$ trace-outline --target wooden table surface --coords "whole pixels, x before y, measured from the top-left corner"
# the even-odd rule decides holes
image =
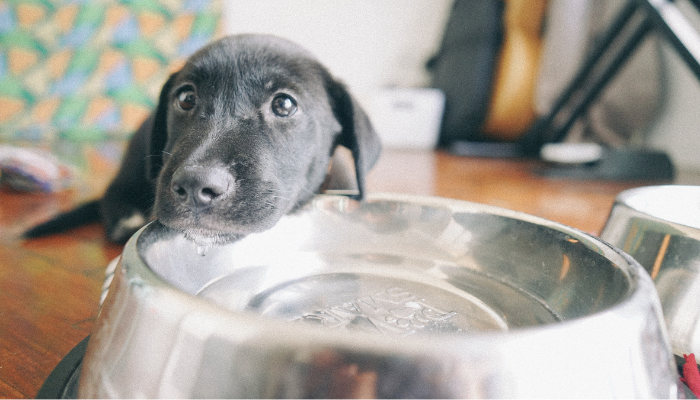
[[[5,188],[0,189],[0,397],[19,398],[34,397],[45,380],[60,360],[90,332],[96,317],[99,296],[105,267],[109,261],[120,254],[121,247],[106,242],[100,226],[90,225],[61,235],[29,241],[19,240],[20,233],[33,224],[101,192],[117,165],[94,157],[84,165],[85,174],[78,189],[51,195],[18,193]],[[441,196],[484,203],[513,209],[560,222],[593,234],[599,234],[607,217],[615,195],[625,189],[646,184],[642,182],[628,183],[593,182],[545,179],[532,172],[539,164],[530,160],[513,160],[457,157],[440,151],[390,151],[385,152],[368,179],[368,190],[374,192],[394,192]]]

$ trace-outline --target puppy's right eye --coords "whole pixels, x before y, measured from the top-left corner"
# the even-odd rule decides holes
[[[290,96],[286,94],[279,94],[273,98],[271,105],[273,113],[279,117],[289,117],[294,114],[297,110],[297,104],[295,100]]]
[[[196,94],[191,90],[182,90],[178,95],[176,101],[176,105],[181,109],[185,111],[190,111],[195,107],[196,103]]]

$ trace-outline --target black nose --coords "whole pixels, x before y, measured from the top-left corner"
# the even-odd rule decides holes
[[[226,197],[234,191],[234,178],[228,170],[222,167],[186,166],[181,166],[174,172],[171,182],[171,190],[177,200],[183,205],[189,208],[205,208],[211,205],[218,199]]]

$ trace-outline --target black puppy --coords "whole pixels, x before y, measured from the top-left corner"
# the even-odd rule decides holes
[[[380,142],[366,115],[344,87],[306,50],[286,40],[267,35],[242,35],[223,38],[202,49],[188,59],[183,68],[171,76],[162,88],[157,108],[133,136],[118,174],[102,198],[63,214],[26,232],[24,237],[36,237],[60,231],[101,219],[110,240],[123,243],[152,217],[201,245],[227,243],[271,227],[284,215],[301,207],[320,191],[329,174],[332,155],[338,145],[351,149],[357,183],[357,200],[363,197],[365,175],[379,157]]]

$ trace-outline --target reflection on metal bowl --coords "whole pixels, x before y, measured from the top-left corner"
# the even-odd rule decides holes
[[[625,191],[618,195],[601,237],[631,255],[647,269],[656,285],[661,302],[673,350],[678,355],[693,353],[700,354],[700,186],[664,185],[644,187]]]
[[[296,214],[286,217],[270,230],[229,245],[203,249],[154,222],[137,233],[127,245],[86,353],[79,389],[82,397],[461,397],[676,397],[677,376],[653,283],[641,266],[623,253],[582,232],[538,218],[498,208],[447,199],[393,195],[375,195],[362,204],[344,197],[320,196]]]

